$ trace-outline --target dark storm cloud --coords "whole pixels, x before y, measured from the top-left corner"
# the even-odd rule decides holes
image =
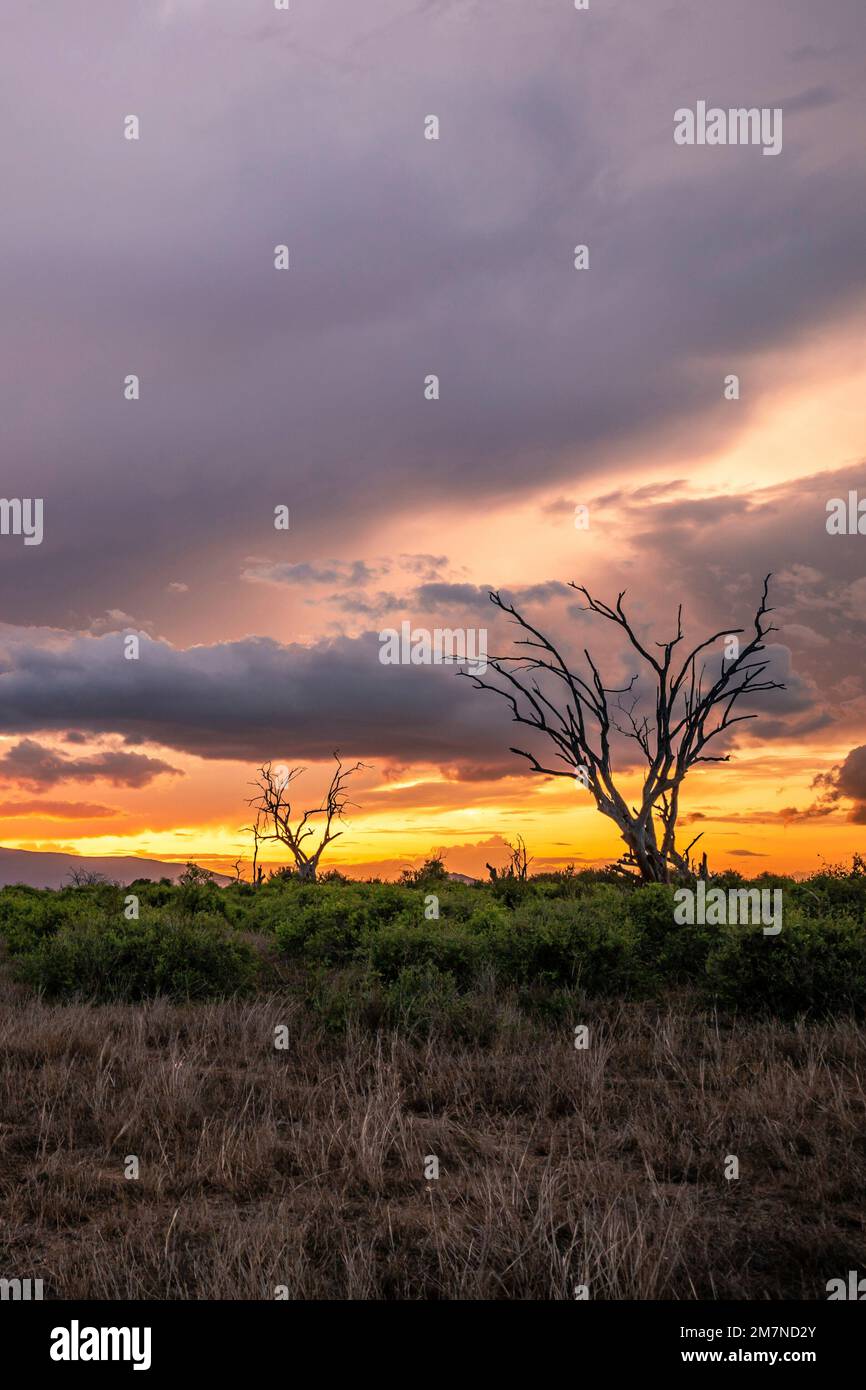
[[[742,0],[691,9],[660,0],[586,17],[559,3],[409,7],[400,0],[293,7],[290,19],[249,0],[162,0],[47,7],[9,0],[4,5],[4,222],[4,494],[45,497],[45,541],[36,553],[0,547],[0,573],[13,580],[8,617],[59,622],[58,592],[87,613],[131,606],[137,586],[174,579],[179,551],[197,586],[259,551],[273,505],[284,502],[320,554],[388,511],[442,502],[482,505],[614,460],[627,467],[685,421],[718,431],[719,358],[781,345],[845,309],[862,290],[863,154],[850,109],[862,40],[860,5],[833,5],[834,81],[830,89],[821,57],[827,12],[810,0]],[[697,97],[763,104],[791,94],[782,156],[766,161],[752,149],[675,149],[672,111]],[[432,107],[443,121],[439,143],[422,140],[422,121]],[[571,249],[580,240],[591,245],[591,270],[575,273]],[[125,113],[141,115],[141,141],[121,139]],[[121,399],[125,373],[141,375],[141,401]],[[440,373],[441,401],[423,401],[422,379]],[[292,270],[273,270],[273,246],[290,245]]]
[[[821,789],[823,801],[828,810],[844,799],[854,801],[847,818],[852,822],[858,824],[866,824],[866,744],[851,749],[842,764],[817,777],[814,785]]]
[[[770,812],[740,812],[733,814],[716,814],[709,816],[697,811],[685,819],[694,821],[711,819],[719,822],[768,824],[776,820],[789,824],[820,820],[839,813],[846,801],[855,803],[847,811],[847,821],[857,824],[866,824],[866,745],[861,745],[850,750],[843,762],[813,777],[812,786],[818,793],[817,799],[805,807],[786,806]],[[788,737],[796,737],[796,726],[788,726]]]
[[[0,729],[19,733],[63,729],[69,724],[92,733],[117,733],[134,743],[147,740],[208,758],[327,757],[336,746],[351,756],[426,759],[445,764],[471,758],[474,763],[508,764],[508,714],[485,707],[484,699],[450,668],[382,665],[377,635],[369,632],[356,639],[341,638],[307,647],[258,638],[180,651],[142,636],[140,661],[125,661],[118,637],[80,637],[50,649],[6,640],[3,645],[3,672],[0,676]],[[7,756],[4,767],[12,776],[16,767],[36,777],[40,767],[55,768],[49,756],[41,764],[36,745],[28,741],[26,751]],[[113,754],[113,758],[137,759],[152,767],[154,761],[130,754]],[[72,764],[58,758],[59,770]],[[89,767],[89,758],[75,764]]]
[[[255,638],[182,650],[141,635],[139,661],[124,660],[122,639],[117,634],[37,642],[7,630],[0,645],[0,729],[10,735],[65,730],[120,734],[129,745],[150,742],[210,759],[325,758],[338,746],[347,756],[407,762],[430,761],[442,767],[469,768],[495,776],[518,770],[509,745],[533,747],[533,733],[515,730],[505,703],[456,675],[454,668],[381,664],[379,640],[374,632],[302,646]],[[60,776],[149,777],[170,769],[166,763],[134,754],[106,753],[76,760],[60,758],[27,738],[0,764],[9,774],[47,782]],[[772,674],[789,687],[773,694],[769,711],[776,716],[780,738],[788,735],[784,715],[797,719],[810,704],[812,693],[791,671],[786,647],[768,648]],[[742,707],[768,713],[768,706],[756,698]],[[565,650],[578,659],[574,632]],[[608,665],[614,676],[622,664],[611,656]],[[597,652],[608,653],[600,629]]]
[[[842,796],[849,797],[856,800],[866,802],[866,746],[859,746],[849,752],[844,762],[839,769],[835,784],[836,789]]]

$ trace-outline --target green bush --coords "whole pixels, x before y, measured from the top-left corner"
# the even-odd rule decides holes
[[[440,854],[426,860],[420,868],[403,870],[400,877],[400,885],[408,887],[423,887],[427,891],[431,891],[448,881],[447,872],[444,860]]]
[[[31,951],[16,958],[16,977],[52,997],[134,1001],[163,994],[178,999],[206,999],[246,992],[254,982],[258,959],[249,944],[211,923],[182,921],[123,921],[110,924],[63,925],[54,935],[42,937]]]
[[[808,918],[790,907],[785,915],[785,924],[778,936],[765,936],[760,926],[730,926],[717,928],[718,939],[708,961],[708,986],[719,1003],[728,1008],[791,1017],[806,1013],[820,1016],[845,1010],[862,1013],[866,1004],[866,932],[861,922],[849,917]]]
[[[484,938],[478,933],[473,933],[467,924],[420,919],[408,911],[391,922],[368,934],[366,940],[366,953],[371,968],[379,978],[386,982],[395,980],[405,968],[431,966],[450,975],[459,987],[468,988],[484,958]]]
[[[521,985],[534,980],[549,985],[579,986],[584,992],[605,995],[628,992],[642,987],[636,930],[626,914],[617,888],[596,884],[583,897],[525,904],[514,912],[505,926],[490,933],[488,958],[501,978]]]
[[[93,916],[93,909],[84,901],[75,901],[61,893],[45,893],[35,896],[35,890],[28,892],[16,888],[0,891],[0,932],[11,955],[18,955],[33,950],[41,940],[54,936],[65,924],[84,921]]]
[[[497,901],[510,908],[516,907],[535,895],[536,891],[531,881],[511,875],[507,875],[493,880],[487,887]]]
[[[708,957],[718,938],[718,927],[697,924],[691,925],[678,924],[674,917],[674,888],[661,884],[649,884],[630,892],[626,900],[628,914],[636,929],[637,939],[636,948],[646,982],[658,987],[671,983],[704,980]],[[712,886],[721,886],[715,878]]]
[[[429,963],[404,967],[386,989],[384,994],[385,1020],[389,1026],[417,1033],[424,1036],[436,1031],[481,1046],[489,1045],[499,1031],[500,1021],[496,995],[492,988],[478,988],[470,992],[463,991],[452,973]]]
[[[860,856],[855,855],[852,869],[846,872],[841,868],[830,869],[790,886],[788,891],[791,899],[807,916],[819,916],[829,913],[860,918],[861,922],[866,921],[866,869]]]
[[[713,878],[715,888],[783,887],[786,919],[779,937],[764,937],[761,928],[678,925],[674,918],[674,889],[663,885],[627,886],[602,871],[563,872],[531,878],[513,895],[491,885],[452,883],[429,869],[404,884],[332,880],[311,884],[291,875],[275,876],[262,885],[234,884],[221,890],[196,870],[184,884],[137,882],[126,888],[99,882],[50,892],[17,885],[0,890],[0,935],[17,976],[54,995],[136,999],[160,992],[199,999],[248,988],[256,977],[256,957],[238,932],[255,933],[263,964],[258,982],[285,979],[286,957],[296,960],[327,1026],[342,1026],[352,1017],[373,1026],[398,1017],[424,1026],[487,1029],[493,979],[508,1007],[553,1018],[569,1011],[576,996],[643,997],[682,984],[694,984],[726,1008],[788,1015],[863,1010],[866,998],[866,863],[856,857],[851,868],[829,868],[800,883],[769,875],[746,881],[733,871]],[[126,922],[123,899],[132,892],[139,898],[141,921]],[[430,893],[437,897],[439,916],[429,919]],[[273,938],[283,960],[267,948]]]
[[[316,962],[337,964],[348,961],[360,952],[365,935],[390,922],[412,901],[417,915],[423,917],[423,894],[386,884],[341,886],[316,884],[303,886],[298,890],[285,895],[280,917],[274,928],[278,946],[288,955]]]

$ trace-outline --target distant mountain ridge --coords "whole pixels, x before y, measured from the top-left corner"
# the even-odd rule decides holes
[[[81,856],[65,853],[26,851],[0,847],[0,887],[20,883],[37,888],[59,888],[68,885],[70,873],[75,870],[99,874],[124,886],[139,878],[159,879],[165,877],[175,882],[184,871],[185,864],[128,856]],[[214,874],[215,881],[222,886],[232,881],[226,875]]]

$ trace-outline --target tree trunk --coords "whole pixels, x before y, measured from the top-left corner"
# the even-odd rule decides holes
[[[629,850],[624,862],[635,866],[643,883],[693,882],[695,875],[686,860],[672,848],[658,849],[652,820],[646,821],[640,816],[620,826],[622,838]]]

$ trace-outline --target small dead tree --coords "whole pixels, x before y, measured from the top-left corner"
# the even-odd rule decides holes
[[[108,881],[105,875],[96,871],[75,868],[68,872],[69,887],[78,888],[106,885]]]
[[[498,870],[488,862],[486,865],[493,883],[507,878],[526,881],[528,874],[528,867],[532,860],[528,853],[525,841],[522,835],[518,833],[515,844],[505,841],[509,851],[509,862],[502,870]]]
[[[290,787],[307,770],[303,767],[274,769],[273,763],[260,766],[255,783],[258,794],[247,802],[257,812],[253,830],[255,842],[254,882],[257,864],[259,844],[264,841],[276,841],[290,849],[299,878],[315,882],[320,858],[326,847],[344,832],[333,827],[335,822],[343,822],[345,809],[350,803],[345,784],[351,776],[367,766],[360,761],[350,768],[345,768],[336,750],[333,755],[337,765],[325,797],[321,804],[302,813],[297,821],[290,801]],[[316,827],[311,822],[321,815],[325,817],[324,828]],[[320,829],[320,837],[317,844],[315,838]]]
[[[513,746],[510,751],[530,761],[532,770],[550,776],[578,778],[593,796],[598,810],[615,822],[627,849],[618,866],[623,873],[644,882],[690,881],[696,873],[689,855],[700,834],[680,852],[675,844],[680,788],[688,770],[700,763],[729,761],[730,753],[714,755],[704,752],[711,741],[740,722],[758,717],[754,713],[732,715],[741,697],[786,688],[779,681],[762,677],[770,662],[759,657],[768,634],[778,630],[768,622],[768,574],[754,621],[754,634],[733,657],[722,655],[720,673],[710,678],[701,654],[721,639],[741,635],[745,629],[723,629],[698,644],[678,665],[674,652],[683,639],[681,604],[678,610],[676,637],[655,645],[661,652],[656,657],[638,638],[623,608],[624,590],[613,608],[592,597],[584,586],[569,585],[586,599],[585,609],[617,626],[648,669],[655,691],[655,716],[635,714],[640,697],[632,694],[638,673],[623,687],[606,687],[588,650],[583,652],[590,671],[586,678],[572,672],[553,643],[495,591],[489,599],[528,635],[515,641],[515,646],[531,649],[529,653],[488,660],[488,665],[506,683],[504,688],[462,671],[479,688],[492,690],[509,703],[514,721],[545,734],[563,767],[544,767],[533,753]],[[617,788],[612,761],[611,738],[616,732],[637,743],[645,769],[640,806],[630,806]]]
[[[240,828],[240,833],[250,833],[253,837],[254,846],[251,865],[251,884],[256,887],[260,886],[263,880],[263,868],[258,864],[259,848],[261,837],[261,818],[257,807],[257,817],[254,823]],[[253,804],[258,799],[253,799]]]

